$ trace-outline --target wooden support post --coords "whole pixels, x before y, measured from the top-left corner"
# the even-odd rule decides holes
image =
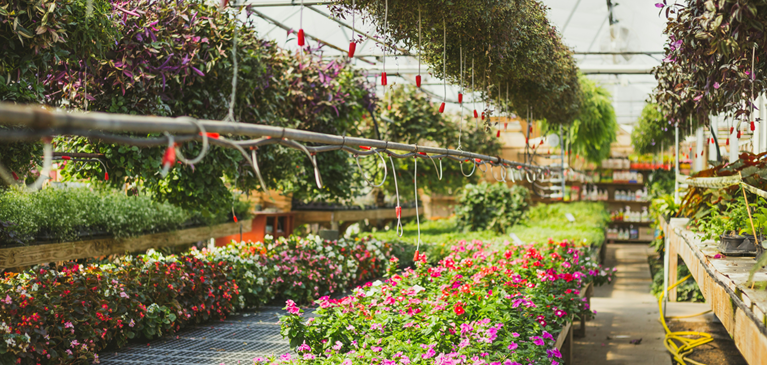
[[[567,332],[566,338],[560,350],[564,364],[569,365],[573,364],[573,326],[570,326]]]
[[[669,287],[678,281],[677,271],[679,255],[678,257],[678,246],[680,239],[674,234],[670,239],[668,253],[667,251],[669,265],[668,278]],[[673,288],[667,293],[667,297],[669,302],[676,302],[677,296],[677,289]],[[669,230],[673,230],[673,227],[669,227]]]

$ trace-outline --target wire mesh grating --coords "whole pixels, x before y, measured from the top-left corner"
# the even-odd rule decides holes
[[[257,312],[240,314],[232,316],[225,320],[189,328],[178,333],[155,340],[146,345],[132,344],[118,351],[100,354],[100,364],[177,364],[181,365],[192,364],[231,365],[252,364],[254,358],[283,354],[290,351],[288,343],[280,334],[279,316],[285,313],[278,307],[266,307]]]

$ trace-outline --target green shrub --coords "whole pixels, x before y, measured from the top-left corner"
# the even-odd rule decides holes
[[[529,192],[525,187],[515,185],[510,189],[503,183],[490,184],[483,182],[477,185],[470,184],[465,186],[458,200],[458,205],[455,211],[458,228],[464,231],[472,231],[487,230],[499,233],[503,233],[519,221],[528,207]]]
[[[13,224],[3,229],[13,235],[19,240],[26,243],[40,238],[60,242],[75,240],[82,236],[105,234],[109,234],[115,237],[128,237],[143,234],[177,229],[190,218],[190,214],[184,210],[166,203],[158,203],[145,196],[127,196],[115,190],[98,187],[92,190],[87,188],[45,189],[30,194],[16,189],[9,189],[0,195],[0,220]],[[0,243],[13,243],[4,241]]]

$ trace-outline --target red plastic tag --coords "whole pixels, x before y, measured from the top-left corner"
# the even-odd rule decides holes
[[[501,134],[500,128],[497,132],[497,135],[496,135],[498,139],[500,136],[500,132]]]
[[[175,161],[176,157],[175,152],[175,148],[171,147],[168,147],[165,152],[163,157],[162,164],[165,165],[172,165]]]
[[[206,136],[209,138],[218,139],[220,136],[220,134],[218,133],[206,132]],[[202,132],[201,132],[198,134],[202,136]]]
[[[475,119],[479,117],[477,110],[475,109],[473,113],[474,115],[474,117]]]
[[[396,218],[399,219],[401,218],[401,214],[402,210],[401,206],[398,206],[395,208]]]
[[[109,177],[108,172],[105,172],[104,179],[106,181],[110,180],[109,179]]]
[[[304,31],[303,29],[299,29],[298,34],[298,46],[303,47],[305,44],[305,40]]]
[[[350,42],[349,46],[348,57],[351,58],[354,56],[356,49],[356,43],[354,42]]]
[[[416,85],[419,89],[421,86],[421,75],[417,75],[416,78]]]
[[[60,157],[64,160],[71,160],[71,157],[69,156],[62,156]]]
[[[381,84],[382,86],[386,86],[388,83],[386,72],[382,72],[381,77]]]
[[[750,129],[751,131],[755,131],[755,123],[756,122],[752,121],[750,123]]]
[[[359,146],[360,149],[367,150],[371,150],[371,148],[366,146]]]
[[[445,107],[445,102],[442,102],[440,106],[439,111],[440,113],[444,113]]]
[[[458,102],[461,103],[462,103],[463,99],[463,95],[462,93],[458,93]]]

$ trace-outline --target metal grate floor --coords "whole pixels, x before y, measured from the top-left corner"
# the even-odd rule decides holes
[[[145,364],[149,363],[175,365],[199,364],[204,365],[222,365],[252,364],[255,357],[263,357],[283,354],[290,351],[288,341],[282,338],[277,317],[285,311],[277,307],[263,307],[257,312],[234,315],[225,320],[189,328],[178,333],[155,340],[144,346],[134,343],[114,352],[100,354],[100,364]]]

